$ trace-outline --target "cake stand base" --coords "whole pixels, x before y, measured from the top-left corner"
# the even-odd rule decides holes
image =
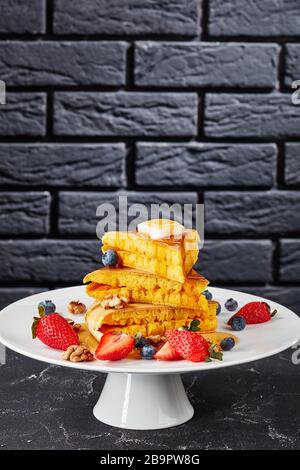
[[[128,429],[143,430],[151,430],[171,427],[179,425],[191,419],[193,415],[194,411],[186,394],[180,375],[176,374],[165,375],[113,373],[109,373],[99,399],[94,408],[93,412],[95,417],[100,421],[111,426]]]

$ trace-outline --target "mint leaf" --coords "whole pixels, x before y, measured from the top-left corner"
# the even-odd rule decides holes
[[[212,360],[208,355],[207,357],[206,357],[204,362],[208,363],[213,361]]]
[[[190,324],[189,330],[195,332],[200,330],[199,324],[200,326],[200,321],[197,319],[193,320],[192,321]]]
[[[214,359],[221,361],[223,360],[223,353],[221,352],[212,352],[210,356],[213,360]]]

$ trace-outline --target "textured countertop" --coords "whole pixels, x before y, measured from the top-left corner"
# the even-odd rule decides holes
[[[156,431],[128,431],[110,427],[99,422],[92,416],[92,408],[97,400],[105,379],[105,374],[73,370],[42,363],[8,352],[7,364],[1,366],[0,399],[1,426],[0,443],[1,449],[129,449],[154,450],[167,449],[300,449],[299,413],[300,409],[300,365],[294,365],[291,360],[293,349],[273,357],[241,366],[193,375],[184,375],[184,381],[188,394],[195,408],[195,414],[192,420],[176,428]]]

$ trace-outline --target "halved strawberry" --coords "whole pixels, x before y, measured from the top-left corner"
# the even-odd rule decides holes
[[[202,362],[210,359],[210,350],[209,352],[210,344],[202,336],[195,332],[184,330],[173,330],[166,331],[166,336],[171,345],[180,356],[191,361],[196,362]]]
[[[133,337],[124,333],[117,334],[113,333],[108,333],[103,335],[97,348],[95,355],[98,359],[105,360],[109,360],[113,361],[122,359],[126,357],[134,348],[135,342]]]
[[[265,302],[255,301],[246,304],[234,315],[228,320],[229,326],[232,320],[236,316],[240,316],[244,318],[247,324],[254,324],[263,323],[271,320],[272,317],[277,313],[275,309],[272,313],[270,306]]]
[[[178,360],[182,359],[182,358],[178,352],[170,345],[169,341],[167,341],[159,350],[154,356],[154,359],[167,361],[174,360]]]

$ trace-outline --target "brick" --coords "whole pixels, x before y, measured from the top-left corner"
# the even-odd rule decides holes
[[[0,235],[42,234],[47,234],[49,230],[50,196],[48,192],[0,192]]]
[[[289,240],[282,240],[280,246],[280,255],[279,259],[280,265],[280,281],[299,282],[300,274],[300,240],[295,240],[291,239]]]
[[[242,137],[265,138],[276,138],[295,137],[299,136],[300,120],[300,116],[299,109],[291,103],[291,98],[290,94],[273,93],[271,94],[225,94],[227,93],[215,94],[206,94],[205,119],[205,134],[210,137]]]
[[[10,240],[0,241],[0,260],[1,266],[0,281],[9,281],[38,282],[42,283],[53,282],[76,283],[81,284],[83,276],[91,270],[99,267],[100,261],[100,252],[99,241],[85,240],[51,240],[41,239],[43,240]]]
[[[273,185],[276,162],[276,147],[272,144],[221,144],[199,143],[178,144],[156,143],[139,143],[137,147],[136,168],[136,181],[138,185],[170,186],[177,185],[188,185],[200,187],[237,186],[262,186],[269,187]]]
[[[31,0],[29,3],[28,0],[1,0],[0,30],[0,33],[23,34],[30,34],[45,33],[45,18],[46,20],[45,4],[45,0]]]
[[[242,291],[266,298],[273,301],[283,305],[289,308],[300,316],[300,308],[299,287],[279,286],[262,286],[244,287],[246,286],[238,287],[233,287],[234,290]]]
[[[285,85],[290,86],[293,81],[300,79],[300,67],[299,63],[300,59],[300,44],[290,44],[286,45],[285,68]]]
[[[276,45],[268,44],[248,44],[192,43],[183,43],[137,42],[135,49],[135,84],[144,86],[181,87],[217,86],[230,87],[275,87],[277,72],[277,55],[278,49]]]
[[[113,205],[118,215],[119,195],[127,196],[128,200],[128,204],[145,204],[149,209],[151,204],[179,204],[181,209],[182,204],[191,204],[195,205],[197,202],[197,193],[157,193],[145,192],[145,193],[121,191],[113,193],[95,192],[81,193],[83,192],[61,192],[59,196],[59,232],[63,234],[95,234],[96,230],[97,224],[101,218],[100,215],[96,216],[97,207],[101,204],[108,203]],[[132,222],[139,214],[129,214],[128,218],[128,222]],[[144,221],[147,217],[151,218],[150,210],[145,214]],[[107,229],[112,230],[119,228],[115,226]],[[97,236],[102,236],[102,233]],[[164,216],[168,217],[168,214]]]
[[[199,15],[200,9],[198,0],[191,0],[187,1],[177,0],[147,0],[147,2],[140,2],[136,0],[86,0],[83,2],[80,0],[56,0],[54,7],[54,32],[62,34],[68,33],[75,34],[93,34],[116,35],[147,35],[164,34],[185,36],[192,37],[199,33],[200,18]]]
[[[0,309],[2,309],[14,302],[26,297],[42,292],[48,289],[44,288],[27,287],[29,288],[0,288]]]
[[[288,185],[300,185],[300,143],[286,143],[285,146],[285,183]]]
[[[14,136],[18,135],[23,136],[41,136],[45,134],[45,123],[46,101],[46,96],[42,93],[6,93],[6,105],[0,105],[0,136]]]
[[[280,36],[287,36],[300,35],[300,24],[299,20],[300,10],[300,5],[298,0],[281,0],[277,1],[271,0],[250,0],[241,0],[237,1],[227,0],[210,0],[209,5],[209,34],[216,36],[223,36],[228,37],[241,35],[249,37]]]
[[[60,92],[55,94],[54,111],[54,130],[57,135],[84,135],[89,136],[93,135],[106,136],[191,136],[196,135],[197,107],[197,95],[190,93],[177,94],[173,93],[129,93],[125,92],[113,93],[95,93],[91,92],[69,93]]]
[[[118,42],[52,42],[48,41],[36,42],[7,41],[0,44],[0,78],[6,82],[7,86],[19,85],[26,86],[31,85],[36,86],[61,85],[123,85],[125,81],[125,69],[126,43]]]
[[[125,145],[121,143],[107,144],[46,144],[42,143],[24,144],[0,144],[0,185],[61,186],[116,187],[124,184],[124,177]]]
[[[208,233],[217,234],[241,234],[259,236],[267,234],[270,235],[283,235],[292,234],[300,230],[300,221],[297,215],[300,211],[300,195],[298,192],[286,191],[273,191],[265,192],[259,191],[257,192],[207,192],[205,196],[205,228]]]
[[[204,246],[200,253],[196,268],[212,282],[238,283],[245,282],[265,282],[269,280],[271,276],[271,266],[272,246],[270,240],[205,240]]]

